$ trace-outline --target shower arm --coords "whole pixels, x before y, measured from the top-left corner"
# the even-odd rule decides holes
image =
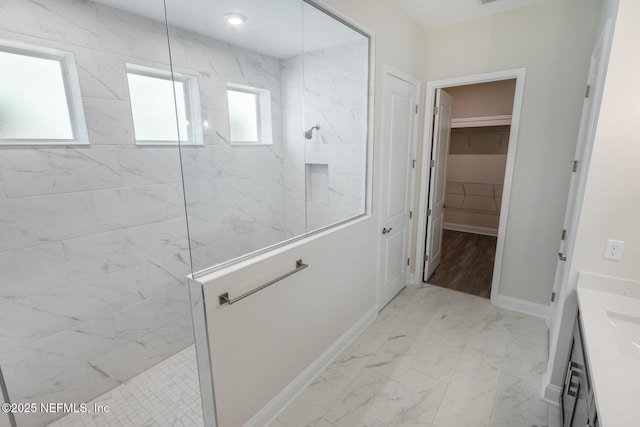
[[[320,128],[319,124],[317,124],[304,132],[304,135],[306,139],[311,140],[313,136],[313,131],[314,129],[318,131],[320,130]]]

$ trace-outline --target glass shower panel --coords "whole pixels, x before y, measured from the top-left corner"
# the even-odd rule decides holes
[[[365,213],[367,137],[369,38],[360,32],[329,15],[311,4],[305,3],[303,10],[304,34],[304,53],[302,57],[304,73],[303,105],[304,115],[304,131],[297,135],[296,140],[304,146],[305,192],[298,195],[305,209],[307,232],[328,226]]]
[[[68,99],[73,102],[76,119],[86,121],[90,142],[81,146],[65,144],[55,132],[44,135],[53,139],[41,145],[3,146],[0,152],[0,365],[11,403],[65,403],[67,408],[15,414],[18,426],[41,427],[67,414],[72,407],[78,407],[123,384],[194,343],[186,275],[190,272],[188,245],[177,138],[173,137],[173,145],[141,145],[136,143],[127,71],[132,66],[172,81],[163,1],[98,0],[94,1],[58,0],[2,0],[0,7],[0,51],[19,48],[35,57],[73,57],[66,64],[65,79],[76,80],[80,96],[67,88]],[[142,408],[152,408],[151,394],[172,387],[166,376],[152,378],[153,391],[132,394],[131,402],[112,400],[110,412],[94,421],[105,425],[126,418],[125,405],[135,402]],[[83,414],[71,414],[54,425],[64,426],[89,423]],[[181,395],[169,400],[176,405],[167,410],[178,417],[185,392],[181,387]],[[0,95],[0,116],[6,113],[17,102],[3,102]],[[141,424],[158,415],[140,410]],[[175,425],[176,419],[156,420],[157,425]],[[42,74],[33,68],[21,78]],[[0,80],[14,79],[0,69]],[[46,103],[41,108],[57,108],[55,103]],[[182,372],[167,366],[165,372]],[[49,92],[47,97],[59,97],[59,93]]]
[[[301,98],[291,99],[290,87],[302,87],[302,69],[288,68],[287,58],[300,56],[302,49],[302,4],[300,0],[270,0],[201,2],[197,0],[166,0],[173,71],[198,77],[203,143],[199,145],[189,144],[181,138],[181,155],[193,270],[198,271],[217,265],[289,239],[304,231],[304,212],[300,213],[303,226],[293,230],[287,223],[287,191],[289,187],[304,188],[304,181],[292,182],[287,174],[288,168],[301,166],[287,163],[290,152],[285,136],[290,128],[301,129],[302,117],[287,116],[287,105],[293,103],[302,104]],[[231,15],[240,15],[244,22],[235,26],[226,19]]]
[[[369,38],[308,2],[297,0],[203,2],[198,0],[166,0],[173,74],[191,76],[197,81],[199,105],[192,104],[193,120],[189,124],[203,136],[199,144],[181,136],[181,154],[193,273],[243,258],[311,232],[365,213],[368,92]]]

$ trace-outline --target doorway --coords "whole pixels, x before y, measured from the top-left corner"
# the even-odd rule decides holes
[[[494,299],[498,294],[498,289],[508,212],[508,207],[524,81],[524,70],[510,70],[502,72],[431,82],[427,86],[428,111],[425,120],[425,138],[423,148],[423,165],[427,165],[422,172],[418,229],[417,253],[424,254],[424,263],[417,263],[415,280]]]

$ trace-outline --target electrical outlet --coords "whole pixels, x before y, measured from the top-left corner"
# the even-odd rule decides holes
[[[605,259],[613,260],[617,261],[621,259],[623,253],[624,243],[623,241],[609,239],[605,247],[604,255],[603,255]]]

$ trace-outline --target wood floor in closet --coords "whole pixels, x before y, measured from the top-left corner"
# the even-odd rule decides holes
[[[443,252],[441,262],[427,282],[430,284],[471,294],[486,298],[490,298],[497,237],[449,230],[443,230]]]

